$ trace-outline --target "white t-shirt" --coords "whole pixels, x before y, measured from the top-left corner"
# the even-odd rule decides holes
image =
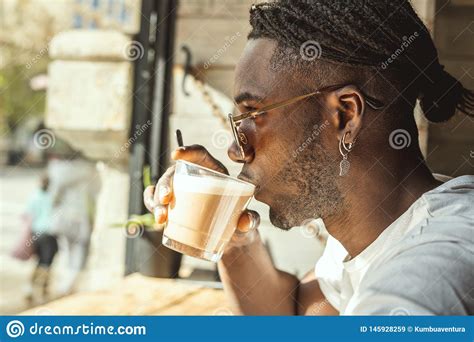
[[[402,215],[381,233],[378,238],[352,260],[342,245],[334,237],[329,236],[326,249],[314,269],[321,289],[327,300],[343,315],[474,315],[474,175],[455,178],[424,194]]]

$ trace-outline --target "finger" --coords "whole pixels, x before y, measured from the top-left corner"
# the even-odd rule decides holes
[[[167,205],[171,201],[172,197],[172,181],[175,169],[175,166],[171,166],[173,167],[168,168],[166,172],[161,176],[157,183],[155,193],[154,191],[154,196],[153,200],[156,205]]]
[[[221,162],[216,159],[201,145],[194,145],[184,146],[179,148],[172,152],[171,156],[173,160],[183,160],[200,165],[207,168],[226,174],[230,174],[229,173],[225,166]]]
[[[146,207],[148,211],[153,212],[153,210],[156,205],[154,202],[153,197],[155,186],[151,185],[144,190],[143,195],[143,200]]]
[[[242,214],[239,219],[236,232],[238,233],[242,233],[244,234],[249,232],[249,231],[257,229],[260,223],[260,218],[259,214],[255,211],[251,210],[247,210],[242,213]]]
[[[167,220],[167,216],[168,212],[167,211],[167,207],[162,205],[159,205],[154,208],[153,212],[155,220],[156,223],[161,224],[165,223]]]
[[[231,249],[235,247],[241,247],[245,245],[249,244],[255,241],[259,237],[257,227],[259,226],[260,218],[259,214],[254,211],[246,210],[240,217],[238,223],[236,231],[232,236],[227,248]]]

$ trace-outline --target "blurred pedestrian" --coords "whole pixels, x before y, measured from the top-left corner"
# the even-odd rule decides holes
[[[51,189],[53,205],[52,229],[57,235],[61,246],[66,252],[68,256],[68,267],[62,276],[57,288],[60,295],[66,295],[71,293],[77,283],[80,273],[86,265],[94,219],[96,196],[100,187],[99,177],[94,163],[77,156],[67,158],[63,157],[51,159],[48,165],[48,170],[52,185]]]
[[[27,296],[27,300],[37,299],[41,301],[45,301],[49,294],[50,271],[54,258],[58,251],[58,245],[56,237],[51,232],[51,225],[52,203],[51,195],[48,191],[49,185],[49,180],[47,175],[42,175],[40,183],[40,188],[33,194],[28,203],[26,212],[24,216],[29,223],[31,228],[31,232],[29,240],[24,242],[26,246],[33,246],[33,253],[38,257],[38,262],[31,279],[31,287]]]

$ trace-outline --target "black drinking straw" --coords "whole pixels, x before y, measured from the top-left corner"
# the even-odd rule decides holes
[[[180,147],[184,146],[183,141],[182,134],[180,130],[178,128],[175,133],[176,133],[176,137],[179,148]]]

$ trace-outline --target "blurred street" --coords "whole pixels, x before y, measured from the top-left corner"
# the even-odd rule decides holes
[[[30,189],[34,189],[37,185],[41,171],[40,169],[36,169],[17,167],[3,167],[0,172],[0,226],[2,238],[0,240],[0,283],[2,296],[0,296],[0,312],[3,314],[13,314],[22,311],[28,307],[27,303],[24,299],[24,293],[33,269],[35,265],[34,259],[24,262],[16,260],[10,256],[12,248],[16,245],[21,227],[21,220],[20,216],[25,209],[26,202],[30,194]],[[19,284],[25,284],[24,288]]]
[[[28,198],[37,186],[42,169],[18,167],[1,167],[0,172],[0,230],[2,238],[0,240],[0,289],[1,293],[0,300],[0,314],[15,314],[42,303],[33,302],[29,304],[25,299],[32,272],[37,261],[34,257],[27,261],[20,261],[11,257],[11,251],[18,242],[22,228],[21,223],[21,215],[24,211]],[[85,272],[79,279],[76,290],[87,291],[109,287],[123,277],[123,260],[117,258],[122,256],[124,241],[124,236],[121,229],[111,229],[107,226],[95,230],[92,237],[91,249]],[[50,299],[55,299],[56,295],[55,287],[60,282],[66,267],[66,257],[61,248],[53,264],[52,281],[52,286]],[[36,314],[53,314],[44,310]],[[116,246],[116,248],[104,248],[108,246]]]

